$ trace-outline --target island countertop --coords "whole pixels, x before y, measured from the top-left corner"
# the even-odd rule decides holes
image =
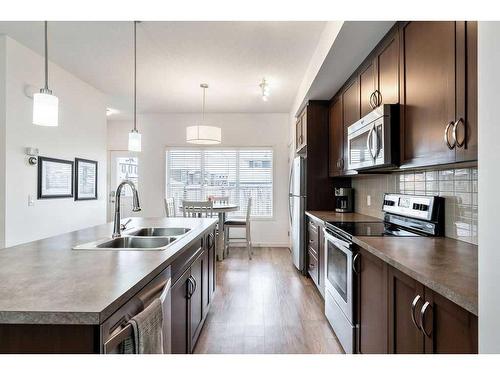
[[[0,250],[0,324],[100,324],[172,262],[192,243],[216,223],[217,219],[207,218],[133,218],[126,231],[141,227],[184,227],[192,229],[164,250],[73,250],[74,246],[111,237],[113,224],[109,223],[7,248]]]

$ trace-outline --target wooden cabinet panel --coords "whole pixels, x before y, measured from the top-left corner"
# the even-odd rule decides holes
[[[334,99],[329,108],[329,175],[333,177],[342,175],[344,162],[343,158],[344,148],[344,129],[342,115],[342,98],[340,96]]]
[[[456,39],[456,22],[410,22],[402,28],[402,45],[401,55],[404,62],[402,72],[403,101],[402,110],[402,163],[411,166],[451,163],[455,161],[455,150],[448,148],[444,140],[444,135],[447,125],[455,123],[457,104],[456,94],[457,86],[456,66],[464,56],[457,56],[455,47],[464,42]]]
[[[299,152],[303,150],[303,149],[307,144],[307,107],[306,107],[297,118],[296,125],[296,152]]]
[[[172,354],[185,354],[190,352],[190,344],[188,338],[190,337],[189,326],[189,311],[188,288],[188,279],[190,275],[190,269],[188,268],[173,285],[171,291],[171,304],[172,308],[171,321],[171,342]]]
[[[429,304],[419,312],[422,327],[425,332],[425,352],[430,354],[434,353],[439,354],[469,354],[478,352],[478,324],[477,317],[440,295],[427,288],[425,290],[425,300]]]
[[[208,256],[209,257],[208,264],[208,275],[209,283],[208,281],[209,295],[209,303],[211,303],[216,289],[216,235],[214,231],[207,236]]]
[[[307,270],[308,268],[308,273],[313,281],[314,281],[317,286],[319,283],[318,277],[319,267],[319,263],[317,257],[313,251],[309,248],[308,255],[308,265]]]
[[[468,21],[465,26],[466,42],[466,72],[467,76],[466,83],[466,109],[465,122],[457,125],[457,138],[460,143],[464,142],[463,146],[456,148],[456,157],[457,161],[473,161],[477,160],[478,144],[477,102],[477,22],[473,21]]]
[[[374,93],[376,88],[375,85],[375,77],[376,79],[375,70],[375,65],[371,60],[370,63],[364,68],[360,74],[359,80],[360,92],[360,109],[361,113],[360,116],[363,117],[364,116],[373,110],[372,104],[370,102],[370,98]],[[376,105],[375,101],[373,104]]]
[[[201,287],[202,299],[202,313],[204,319],[208,312],[210,302],[209,297],[210,293],[209,282],[209,253],[208,248],[202,253],[202,283]]]
[[[356,260],[358,270],[358,291],[357,299],[358,311],[357,320],[359,325],[358,328],[357,347],[359,353],[370,354],[381,354],[388,353],[388,328],[387,324],[388,310],[388,297],[387,293],[388,289],[387,277],[388,267],[385,262],[366,251],[361,249]]]
[[[412,307],[412,303],[417,295],[421,296],[420,300],[416,307],[416,311],[419,311],[423,303],[424,294],[424,290],[422,285],[413,279],[397,270],[390,268],[388,273],[389,283],[389,321],[388,319],[389,328],[388,332],[389,336],[389,353],[395,353],[412,354],[424,352],[424,341],[422,333],[414,324],[411,317]]]
[[[377,78],[376,76],[378,92],[379,90],[378,104],[395,104],[399,103],[399,32],[396,28],[382,44],[381,50],[376,57],[375,59]]]
[[[343,113],[343,122],[345,128],[351,125],[355,122],[360,119],[360,114],[359,91],[359,82],[357,77],[347,86],[342,95]]]
[[[322,296],[324,296],[325,281],[324,270],[325,259],[324,248],[323,226],[321,222],[308,217],[307,220],[307,239],[308,273],[316,285]]]
[[[191,346],[191,350],[193,349],[202,327],[203,319],[203,266],[205,251],[203,251],[191,266],[191,275],[194,285],[194,289],[191,296],[190,301]]]

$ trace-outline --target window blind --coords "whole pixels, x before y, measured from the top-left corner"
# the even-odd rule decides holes
[[[245,217],[247,208],[248,198],[252,196],[252,204],[251,217],[269,218],[273,216],[273,150],[269,148],[261,149],[241,148],[237,149],[195,148],[176,148],[167,150],[166,181],[167,189],[167,197],[173,197],[178,205],[184,200],[206,200],[210,196],[229,196],[229,202],[239,205],[239,211],[228,213],[232,217]]]

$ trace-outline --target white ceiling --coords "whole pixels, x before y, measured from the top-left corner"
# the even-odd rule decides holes
[[[137,29],[138,67],[138,111],[151,113],[172,112],[199,112],[201,107],[201,90],[198,85],[203,81],[210,85],[207,95],[207,112],[289,112],[298,88],[326,22],[140,22]],[[133,69],[133,22],[49,22],[49,55],[51,60],[109,96],[109,106],[119,110],[125,115],[132,109]],[[0,34],[6,34],[39,53],[43,54],[43,22],[0,22]],[[264,76],[269,83],[271,94],[268,102],[261,101],[259,84]]]

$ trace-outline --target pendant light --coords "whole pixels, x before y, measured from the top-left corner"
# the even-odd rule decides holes
[[[33,94],[33,124],[35,125],[57,127],[58,125],[58,98],[52,94],[52,92],[48,87],[48,44],[47,21],[44,21],[44,28],[45,52],[45,86],[39,90],[41,92]]]
[[[205,99],[206,95],[205,90],[209,87],[208,84],[203,83],[199,85],[203,89],[202,110],[202,122],[200,125],[190,126],[186,128],[186,139],[187,143],[208,145],[219,144],[221,143],[221,127],[209,126],[205,125]]]
[[[128,150],[134,152],[141,152],[141,135],[137,129],[137,113],[136,109],[137,105],[137,87],[136,80],[137,64],[136,41],[136,29],[138,21],[134,21],[134,120],[133,118],[134,125],[133,129],[130,131],[128,141]]]

